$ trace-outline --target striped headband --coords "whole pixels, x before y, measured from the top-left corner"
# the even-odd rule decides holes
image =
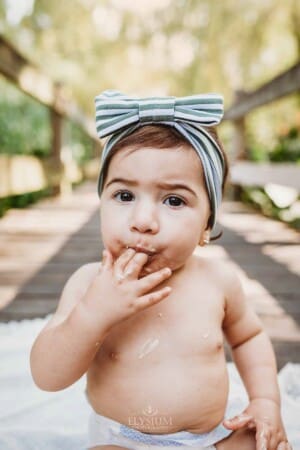
[[[103,188],[103,176],[104,168],[111,150],[118,141],[142,126],[152,124],[161,124],[174,127],[192,146],[201,160],[211,208],[211,225],[213,229],[216,223],[217,211],[222,199],[222,186],[225,164],[222,152],[217,142],[202,126],[213,126],[219,124],[223,116],[223,96],[214,93],[195,95],[178,98],[174,97],[158,97],[140,98],[130,97],[116,90],[106,90],[95,98],[96,110],[96,124],[97,132],[100,138],[111,135],[106,142],[102,153],[100,174],[98,180],[98,194],[101,195]]]

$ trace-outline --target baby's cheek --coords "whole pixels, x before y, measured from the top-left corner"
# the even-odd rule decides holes
[[[121,242],[116,238],[115,238],[106,243],[105,248],[107,248],[111,254],[113,258],[113,261],[115,261],[127,250]]]

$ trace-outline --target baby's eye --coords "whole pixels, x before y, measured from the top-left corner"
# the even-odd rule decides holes
[[[169,206],[178,207],[178,206],[182,206],[182,204],[186,205],[185,201],[180,198],[176,196],[170,196],[165,200],[168,201],[169,199]]]
[[[129,191],[120,191],[115,194],[112,196],[121,202],[128,202],[132,200],[133,196]]]

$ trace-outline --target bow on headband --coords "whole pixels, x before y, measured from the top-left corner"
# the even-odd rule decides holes
[[[112,148],[119,140],[135,131],[139,127],[149,124],[163,124],[174,127],[192,146],[201,160],[211,207],[211,225],[213,230],[216,223],[217,210],[221,202],[222,196],[222,185],[225,164],[223,154],[217,142],[203,127],[217,125],[223,117],[223,96],[213,93],[188,96],[180,98],[172,97],[159,97],[139,98],[129,97],[115,90],[108,90],[103,92],[95,98],[96,110],[96,124],[97,132],[100,138],[111,135],[105,144],[102,154],[102,163],[98,181],[98,192],[100,196],[103,188],[103,176],[104,168],[108,160],[108,156]]]
[[[143,124],[149,123],[174,121],[207,126],[217,125],[221,121],[223,114],[223,97],[217,94],[204,94],[184,97],[180,98],[172,97],[164,97],[136,98],[128,97],[117,91],[111,90],[107,90],[95,98],[96,108],[96,123],[97,133],[101,138],[114,133],[124,128],[139,122]]]

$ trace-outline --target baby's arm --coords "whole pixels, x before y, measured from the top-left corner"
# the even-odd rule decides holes
[[[257,429],[256,437],[258,449],[263,448],[266,443],[273,445],[286,440],[286,436],[280,415],[280,393],[277,378],[277,371],[275,355],[269,338],[263,328],[261,322],[246,299],[238,276],[234,270],[230,269],[226,274],[226,292],[225,315],[223,325],[225,335],[232,349],[232,355],[247,390],[250,403],[245,412],[245,419],[244,424]],[[224,425],[233,429],[243,426],[243,420],[235,421],[225,421]],[[249,420],[250,416],[254,420]]]
[[[232,355],[246,387],[250,400],[257,398],[268,398],[280,405],[280,399],[277,381],[277,374],[276,361],[270,340],[263,328],[261,322],[246,298],[236,271],[232,270],[228,274],[230,277],[226,284],[227,288],[226,293],[225,316],[223,323],[224,331],[226,337],[232,349]]]
[[[56,312],[53,317],[38,336],[33,345],[30,357],[31,370],[34,381],[42,390],[55,391],[63,389],[69,386],[79,379],[88,369],[100,346],[113,326],[126,319],[137,312],[162,300],[168,296],[171,290],[168,286],[152,292],[148,292],[171,276],[171,270],[166,268],[150,274],[142,278],[138,279],[141,269],[147,261],[148,255],[141,253],[137,253],[132,249],[128,249],[114,261],[108,250],[101,265],[95,263],[81,268],[71,276],[64,289]]]
[[[106,333],[105,325],[103,322],[103,329],[100,327],[96,330],[91,327],[90,320],[86,314],[81,301],[89,286],[99,269],[101,263],[91,263],[80,267],[68,280],[63,289],[57,309],[52,317],[37,337],[31,350],[30,359],[31,370],[33,378],[37,386],[46,391],[56,391],[67,387],[79,379],[86,371],[90,363],[94,357],[99,347],[94,344],[97,342],[101,343],[105,337]]]

